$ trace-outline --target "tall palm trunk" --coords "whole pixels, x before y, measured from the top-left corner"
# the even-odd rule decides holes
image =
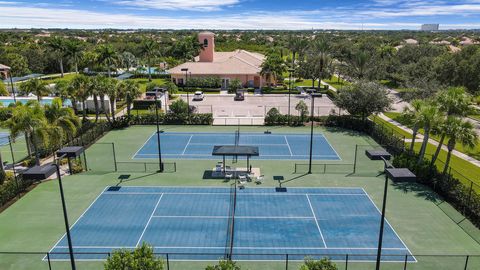
[[[4,183],[3,182],[5,177],[5,171],[3,161],[3,159],[0,151],[0,175],[1,173],[0,177],[1,177],[0,181],[0,185]]]
[[[418,126],[415,124],[412,129],[413,133],[412,131],[412,139],[409,151],[411,153],[413,153],[415,144],[416,137],[418,133]]]
[[[446,175],[448,173],[449,165],[451,158],[451,156],[455,146],[455,140],[451,139],[450,138],[447,144],[448,151],[447,153],[447,157],[445,163],[445,165],[443,171],[443,175]]]
[[[127,117],[130,118],[131,112],[131,106],[132,102],[131,98],[128,98],[127,96]]]
[[[35,163],[36,165],[40,165],[40,161],[39,157],[38,148],[36,142],[36,138],[34,128],[33,131],[30,137],[32,142],[33,150],[35,154]]]
[[[83,121],[86,121],[87,115],[86,101],[84,100],[82,100],[82,106],[83,108],[82,113],[83,117]]]
[[[29,135],[26,131],[24,135],[25,136],[26,144],[27,151],[28,157],[31,157],[32,155],[31,146],[29,138]]]
[[[432,156],[431,165],[433,167],[438,157],[440,152],[443,145],[444,140],[446,136],[446,134],[444,133],[442,133],[439,143],[439,144],[435,152],[433,158]]]
[[[95,111],[95,122],[98,122],[99,115],[99,111],[98,100],[97,94],[93,94],[93,99]]]
[[[107,112],[105,108],[105,99],[103,94],[100,95],[100,99],[101,105],[100,103],[101,109],[105,115],[107,119],[108,122],[111,122],[109,115]]]
[[[115,122],[115,98],[110,97],[110,107],[112,119],[113,122]]]
[[[61,57],[59,60],[61,75],[62,79],[64,77],[64,73],[63,60]]]
[[[152,81],[151,73],[151,69],[150,58],[148,58],[147,60],[148,64],[147,62],[148,70],[149,83],[150,82]]]
[[[424,156],[426,151],[426,148],[428,144],[430,132],[430,126],[424,126],[424,137],[421,148],[419,153],[418,162],[416,163],[420,164],[423,163]]]
[[[78,62],[79,61],[75,60],[75,71],[77,75],[79,73],[78,68]]]

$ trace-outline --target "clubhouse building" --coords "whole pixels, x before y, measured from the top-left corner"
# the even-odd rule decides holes
[[[188,78],[195,77],[217,77],[221,79],[222,89],[227,89],[230,82],[234,79],[239,79],[244,87],[248,87],[259,88],[275,82],[267,81],[265,76],[260,75],[261,66],[265,58],[262,54],[242,50],[238,50],[231,52],[215,52],[215,34],[211,32],[200,32],[197,38],[204,48],[200,51],[200,55],[196,57],[194,62],[186,62],[167,71],[171,74],[172,81],[178,85],[183,85],[187,73]]]

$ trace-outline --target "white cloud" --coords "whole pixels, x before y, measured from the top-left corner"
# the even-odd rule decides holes
[[[223,7],[239,4],[240,0],[121,0],[119,1],[112,1],[111,3],[124,6],[136,7],[145,8],[162,9],[167,10],[176,10],[180,9],[185,10],[206,11],[210,11],[219,10]]]
[[[107,28],[114,28],[181,29],[313,29],[419,29],[420,23],[404,22],[399,18],[414,16],[424,16],[463,14],[480,14],[480,0],[470,0],[469,4],[441,6],[431,6],[427,9],[418,9],[403,7],[397,10],[390,8],[361,9],[355,10],[351,8],[341,7],[334,9],[320,9],[309,11],[296,10],[272,12],[265,11],[261,12],[229,12],[221,16],[208,16],[204,13],[187,15],[181,14],[174,16],[158,16],[138,14],[131,10],[116,14],[98,11],[79,10],[72,8],[67,8],[18,5],[8,5],[0,0],[0,28],[86,28],[90,29]],[[457,23],[448,21],[442,24],[442,28],[479,28],[479,20],[472,17],[472,23],[461,22]],[[377,0],[376,4],[380,3],[389,4],[392,0]],[[185,3],[183,0],[168,0]],[[225,2],[238,0],[222,0]],[[408,3],[418,2],[413,0]]]

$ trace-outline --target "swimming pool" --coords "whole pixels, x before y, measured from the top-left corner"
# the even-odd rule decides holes
[[[7,107],[11,104],[15,102],[13,98],[9,98],[5,97],[6,98],[0,98],[0,103],[4,106],[2,107]],[[16,100],[18,102],[22,102],[20,103],[24,104],[31,100],[36,100],[36,98],[34,97],[17,97]],[[40,102],[43,105],[47,104],[51,104],[54,98],[50,97],[43,97]],[[67,106],[71,107],[72,106],[71,101],[67,99],[66,101],[65,99],[64,105]]]

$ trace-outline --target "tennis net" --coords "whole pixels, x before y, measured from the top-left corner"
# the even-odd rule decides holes
[[[226,239],[225,254],[224,256],[226,260],[231,260],[233,252],[234,236],[235,211],[236,207],[236,182],[231,184],[230,191],[229,213],[228,214],[227,235]]]

